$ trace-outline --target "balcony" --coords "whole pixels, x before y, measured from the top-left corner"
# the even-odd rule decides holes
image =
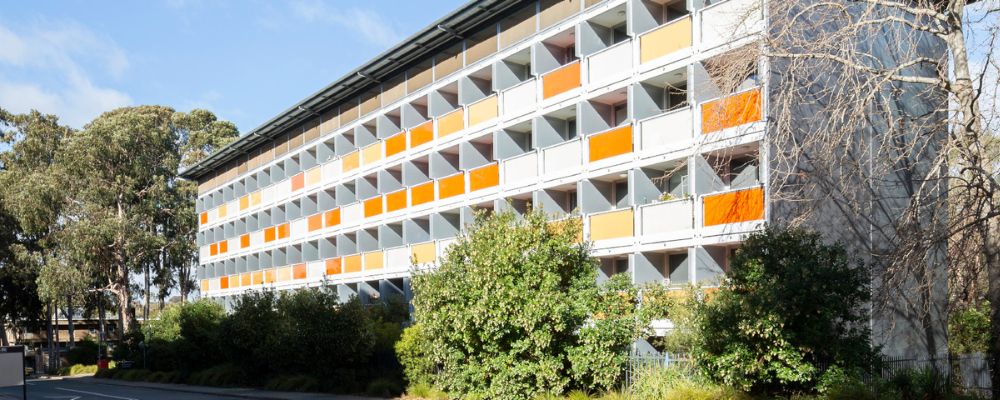
[[[411,256],[415,264],[419,265],[434,262],[436,258],[437,251],[435,242],[426,242],[428,243],[415,244],[410,247],[411,252]]]
[[[469,126],[475,126],[485,122],[498,118],[498,100],[496,95],[492,95],[469,105],[468,107],[469,119]]]
[[[543,175],[553,175],[557,173],[564,173],[578,171],[582,163],[582,141],[578,139],[574,139],[569,141],[546,148],[541,150],[543,161]]]
[[[701,25],[700,49],[705,50],[738,40],[749,35],[759,32],[763,27],[762,8],[760,0],[727,0],[701,9],[699,21]]]
[[[470,170],[468,173],[469,177],[470,192],[497,186],[499,183],[499,169],[498,164],[494,163],[489,165]]]
[[[438,180],[438,193],[439,199],[444,199],[460,195],[465,193],[465,173],[459,173],[454,175]]]
[[[690,108],[683,108],[645,119],[638,122],[640,148],[644,152],[667,149],[678,149],[689,145],[692,137],[692,117]]]
[[[408,192],[404,187],[404,189],[385,195],[386,208],[386,212],[392,212],[401,210],[407,207],[408,199]]]
[[[693,200],[689,199],[679,199],[645,205],[638,208],[638,226],[639,232],[643,235],[656,235],[680,231],[689,230],[693,228]]]
[[[632,40],[626,40],[599,51],[586,58],[587,66],[587,80],[588,84],[603,83],[608,83],[617,79],[624,78],[632,69]]]
[[[508,89],[502,93],[502,104],[504,112],[504,118],[508,119],[526,114],[536,108],[537,99],[537,81],[533,78]]]
[[[509,186],[524,182],[529,182],[538,176],[538,153],[533,151],[502,161],[501,166],[504,185]]]
[[[764,219],[764,192],[762,187],[752,188],[702,196],[703,208],[703,226],[710,226],[760,220]]]
[[[459,132],[465,128],[465,113],[463,109],[459,108],[458,110],[452,111],[438,119],[438,138],[443,138],[453,134]]]
[[[377,162],[382,159],[382,143],[375,143],[366,147],[361,150],[362,154],[362,159],[363,165],[369,165]]]
[[[407,138],[405,132],[401,132],[390,137],[385,140],[385,153],[386,159],[400,153],[404,152],[407,148]]]
[[[581,70],[579,61],[576,61],[559,68],[542,76],[543,94],[543,99],[548,99],[576,88],[580,87],[581,83]]]
[[[762,102],[760,89],[756,88],[701,104],[702,133],[706,134],[762,120]]]
[[[692,20],[690,16],[685,16],[653,29],[641,35],[639,39],[640,47],[640,63],[645,63],[656,60],[684,49],[689,49],[692,45]]]
[[[595,241],[624,238],[634,236],[634,211],[630,208],[617,210],[593,214],[589,216],[589,224],[590,240]]]
[[[632,125],[627,125],[622,127],[616,128],[600,133],[595,134],[588,137],[589,151],[589,161],[594,162],[621,155],[631,153],[633,149]]]
[[[434,137],[433,121],[427,121],[413,128],[409,131],[410,141],[410,148],[415,148],[423,144],[431,142]]]

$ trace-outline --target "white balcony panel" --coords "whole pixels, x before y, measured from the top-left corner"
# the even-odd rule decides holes
[[[592,55],[587,58],[588,80],[589,84],[609,83],[617,79],[623,78],[632,71],[633,62],[632,45],[632,41],[630,40],[612,46]]]
[[[582,140],[572,140],[564,143],[546,148],[542,150],[542,155],[544,164],[543,169],[543,174],[548,175],[560,172],[566,172],[575,170],[579,170],[582,163]]]
[[[267,206],[272,204],[275,200],[275,185],[271,185],[261,190],[261,206]]]
[[[199,248],[199,259],[203,261],[208,259],[210,256],[210,246],[203,246]]]
[[[507,119],[523,115],[535,109],[536,102],[538,93],[536,79],[531,79],[507,90],[502,93],[502,115]]]
[[[324,276],[326,271],[325,266],[325,261],[319,260],[321,261],[314,261],[307,263],[307,279],[318,279]]]
[[[533,151],[507,160],[502,161],[502,168],[503,184],[508,185],[526,182],[537,177],[538,173],[538,153]]]
[[[700,13],[701,34],[699,46],[703,50],[712,48],[747,36],[761,31],[763,27],[761,0],[729,0],[704,8]]]
[[[639,122],[640,149],[644,152],[655,150],[661,151],[677,149],[689,146],[693,136],[692,127],[692,113],[689,107],[645,119]]]
[[[344,207],[343,206],[342,216],[342,224],[345,226],[351,226],[358,225],[363,218],[363,211],[361,202],[357,202]]]
[[[689,199],[684,199],[646,205],[639,208],[639,222],[640,220],[639,232],[643,235],[651,235],[662,234],[676,231],[692,229],[693,225],[693,202]]]
[[[221,289],[220,282],[221,281],[217,278],[213,278],[209,280],[209,290],[212,291],[217,291]]]
[[[251,248],[255,248],[264,244],[264,235],[263,230],[259,230],[251,233],[250,236],[250,244]]]
[[[290,227],[290,238],[301,238],[305,236],[308,232],[308,220],[305,218],[301,218],[291,222]]]
[[[322,169],[322,179],[321,184],[333,182],[340,178],[341,170],[341,162],[338,160],[333,160],[335,161],[323,164]]]
[[[410,257],[411,253],[409,247],[404,246],[385,250],[386,258],[386,268],[392,270],[407,270],[410,264]]]
[[[437,244],[438,245],[437,250],[438,251],[437,256],[438,261],[445,257],[449,249],[449,247],[458,240],[454,238],[450,238],[448,239],[443,239],[438,241]]]

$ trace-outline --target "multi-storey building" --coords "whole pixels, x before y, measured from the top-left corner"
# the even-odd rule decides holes
[[[519,213],[538,206],[555,218],[581,218],[585,240],[593,241],[593,255],[601,260],[600,278],[625,272],[637,283],[662,282],[671,285],[714,284],[727,269],[732,252],[747,233],[760,229],[770,217],[765,138],[767,87],[752,73],[736,93],[723,94],[706,67],[732,50],[753,42],[763,25],[763,9],[751,7],[751,0],[545,0],[537,1],[474,0],[294,106],[183,173],[201,183],[198,197],[200,265],[197,276],[203,296],[226,301],[247,290],[270,288],[281,290],[332,284],[343,298],[355,295],[367,303],[389,295],[410,296],[409,275],[414,263],[431,263],[444,254],[476,209],[509,210]]]

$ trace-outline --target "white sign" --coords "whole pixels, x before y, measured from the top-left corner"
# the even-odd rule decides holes
[[[24,356],[23,347],[18,346],[16,347],[0,347],[0,387],[19,386],[24,385]]]

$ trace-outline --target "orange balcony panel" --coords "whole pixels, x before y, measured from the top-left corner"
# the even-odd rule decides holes
[[[359,253],[354,255],[343,257],[343,269],[345,273],[360,272],[362,268],[362,257]]]
[[[298,264],[292,267],[292,279],[297,280],[306,278],[307,272],[306,264]]]
[[[241,248],[247,248],[250,246],[251,240],[250,234],[245,234],[240,236],[240,242]]]
[[[200,215],[200,224],[202,224],[203,225],[208,223],[208,212],[202,212]]]
[[[623,127],[617,128],[601,133],[593,135],[589,137],[589,161],[594,162],[615,156],[629,153],[633,151],[632,126],[628,125]]]
[[[224,240],[220,242],[219,243],[219,254],[223,254],[227,252],[228,252],[228,240]]]
[[[702,133],[705,134],[761,120],[762,116],[762,109],[760,89],[754,89],[706,103],[701,106],[702,122]]]
[[[249,273],[245,273],[240,276],[240,285],[243,286],[250,286],[251,284],[251,274]]]
[[[384,259],[383,252],[379,251],[364,254],[364,266],[365,270],[376,270],[384,268]]]
[[[263,275],[262,273],[258,271],[259,272],[253,272],[251,277],[251,281],[252,285],[259,285],[263,284]]]
[[[224,276],[219,278],[220,284],[220,289],[228,289],[229,287],[229,278],[228,276]]]
[[[358,168],[360,164],[360,154],[357,150],[346,155],[342,159],[342,169],[345,173],[353,170]]]
[[[274,227],[271,227],[264,229],[264,241],[265,243],[273,241],[276,239],[276,228]]]
[[[438,190],[440,199],[443,199],[459,195],[465,193],[465,176],[462,172],[448,177],[443,178],[438,181]]]
[[[390,137],[386,139],[385,144],[385,152],[386,157],[390,157],[394,155],[402,152],[406,150],[407,146],[406,140],[406,136],[405,132],[403,132]]]
[[[325,265],[326,275],[334,275],[342,273],[342,267],[340,258],[334,258],[326,260]]]
[[[213,243],[208,247],[210,247],[209,254],[210,252],[210,256],[214,256],[218,254],[218,247],[217,243]]]
[[[364,214],[366,218],[376,216],[382,213],[383,209],[383,200],[381,196],[378,196],[364,201],[363,200]]]
[[[410,148],[414,148],[421,145],[432,141],[434,137],[433,126],[433,121],[428,121],[411,129],[409,133],[410,135]]]
[[[542,77],[543,91],[543,98],[547,99],[581,86],[581,79],[580,62],[576,61],[550,72]]]
[[[264,282],[265,284],[274,283],[276,280],[275,272],[272,268],[268,270],[264,271]]]
[[[385,196],[386,200],[386,212],[392,212],[400,210],[406,208],[407,204],[407,191],[408,190],[404,189],[399,191],[388,194]]]
[[[307,222],[307,228],[309,232],[319,230],[323,228],[323,214],[314,214],[316,215],[309,216]]]
[[[711,226],[723,224],[759,220],[764,218],[764,193],[761,187],[754,188],[704,197],[704,226]]]
[[[284,224],[280,225],[277,228],[277,235],[278,239],[284,239],[289,237],[290,226],[288,222]]]
[[[438,137],[440,138],[459,132],[465,128],[464,121],[465,114],[463,109],[460,108],[439,118],[438,123]]]
[[[410,190],[411,201],[414,206],[433,201],[435,199],[434,182],[430,181],[413,187]]]
[[[489,165],[469,171],[470,191],[474,191],[496,186],[499,184],[499,170],[497,162]]]
[[[240,211],[246,210],[250,205],[250,197],[251,196],[247,195],[242,197],[239,200],[239,205]]]
[[[339,208],[328,211],[324,214],[324,221],[325,227],[332,227],[340,224],[341,220]]]
[[[292,177],[291,182],[291,191],[295,191],[303,189],[305,185],[305,173],[299,173]]]

